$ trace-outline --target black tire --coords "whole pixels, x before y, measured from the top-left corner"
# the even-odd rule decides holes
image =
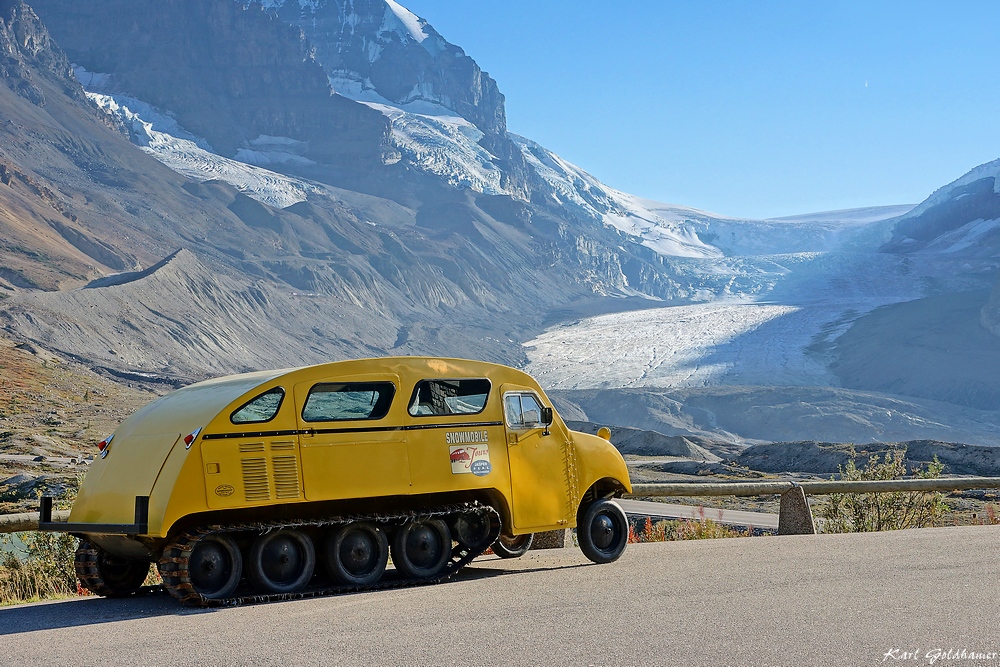
[[[384,532],[377,526],[366,523],[350,523],[333,532],[326,541],[324,556],[326,568],[331,577],[340,584],[361,586],[377,582],[382,576],[387,566],[389,555],[388,540]]]
[[[495,515],[491,513],[477,513],[471,512],[457,516],[451,524],[452,534],[459,544],[473,552],[485,550],[489,545],[489,539],[493,528],[492,519]]]
[[[254,541],[247,555],[245,566],[247,579],[256,590],[266,593],[294,593],[305,587],[311,579],[315,570],[316,560],[315,548],[310,537],[300,530],[284,529],[261,535]]]
[[[188,578],[194,590],[206,599],[221,599],[229,597],[234,593],[242,577],[243,561],[239,548],[231,536],[224,534],[210,534],[202,537],[192,547],[188,562]]]
[[[394,567],[407,577],[418,579],[430,579],[440,575],[452,556],[451,532],[444,521],[435,519],[427,521],[414,521],[404,524],[397,529],[393,538],[391,553]]]
[[[577,528],[577,534],[580,547],[584,554],[594,563],[608,563],[617,560],[623,552],[628,542],[629,526],[625,512],[617,502],[609,499],[601,499],[582,509]]]
[[[112,555],[87,540],[81,540],[76,551],[74,562],[76,574],[82,585],[93,593],[106,597],[123,597],[133,595],[141,588],[149,573],[150,562],[146,561],[126,559]]]
[[[518,558],[524,555],[532,546],[534,535],[533,533],[529,533],[510,537],[503,535],[499,536],[492,546],[493,553],[502,558]]]

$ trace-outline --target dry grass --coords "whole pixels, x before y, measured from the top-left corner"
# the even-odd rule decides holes
[[[708,539],[740,537],[748,537],[754,535],[751,529],[739,529],[719,523],[705,517],[702,507],[700,519],[663,520],[654,523],[651,517],[647,517],[644,523],[638,529],[634,524],[630,525],[629,538],[630,543],[660,542],[669,541]]]

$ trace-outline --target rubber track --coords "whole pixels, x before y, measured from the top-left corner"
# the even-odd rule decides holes
[[[364,591],[399,588],[438,583],[448,579],[475,558],[485,552],[499,536],[501,525],[500,516],[494,508],[477,503],[468,503],[441,507],[425,511],[390,514],[339,516],[321,519],[286,522],[268,522],[205,526],[178,535],[165,547],[158,566],[165,590],[187,606],[217,607],[301,599]],[[340,526],[351,522],[400,525],[413,521],[424,521],[434,519],[446,519],[454,515],[470,512],[492,515],[491,533],[483,548],[474,552],[460,545],[454,547],[451,558],[446,564],[440,576],[426,579],[384,579],[369,585],[360,586],[340,585],[313,588],[293,593],[257,594],[221,599],[207,599],[195,591],[188,577],[188,559],[195,544],[206,535],[224,533],[253,533],[264,534],[270,531],[288,528]]]
[[[100,554],[99,548],[87,539],[81,539],[75,554],[74,560],[75,572],[82,586],[95,595],[112,598],[123,598],[149,594],[158,592],[162,590],[162,586],[142,586],[132,591],[123,592],[115,590],[106,585],[97,565]]]
[[[95,594],[107,597],[115,596],[115,592],[106,586],[97,566],[99,555],[98,548],[92,543],[86,540],[81,540],[74,557],[74,563],[76,574],[83,587]]]

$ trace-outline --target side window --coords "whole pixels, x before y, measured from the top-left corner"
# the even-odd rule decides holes
[[[231,423],[236,424],[262,423],[272,420],[276,415],[282,403],[285,393],[282,387],[276,387],[249,400],[231,414]]]
[[[541,422],[542,415],[541,405],[534,394],[526,393],[510,393],[505,395],[504,402],[506,422],[510,428],[535,428],[543,426]]]
[[[436,379],[434,380],[421,380],[416,385],[409,406],[409,415],[416,416],[461,415],[478,414],[485,409],[492,383],[487,379]]]
[[[391,382],[358,382],[354,383],[321,383],[312,387],[305,402],[302,415],[303,420],[307,422],[357,420],[375,420],[384,418],[389,410],[395,391],[395,385]]]

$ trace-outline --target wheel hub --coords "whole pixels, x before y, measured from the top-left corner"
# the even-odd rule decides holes
[[[228,580],[231,565],[228,554],[222,546],[214,542],[207,542],[196,546],[192,552],[190,560],[190,574],[191,582],[198,591],[204,594],[211,594],[223,587]]]
[[[610,517],[602,514],[595,518],[591,528],[591,534],[593,542],[598,548],[605,549],[611,546],[614,541],[615,533],[614,523]]]
[[[261,557],[263,571],[271,581],[283,584],[293,581],[299,576],[303,560],[299,545],[292,539],[285,537],[278,537],[271,541],[263,550]]]

